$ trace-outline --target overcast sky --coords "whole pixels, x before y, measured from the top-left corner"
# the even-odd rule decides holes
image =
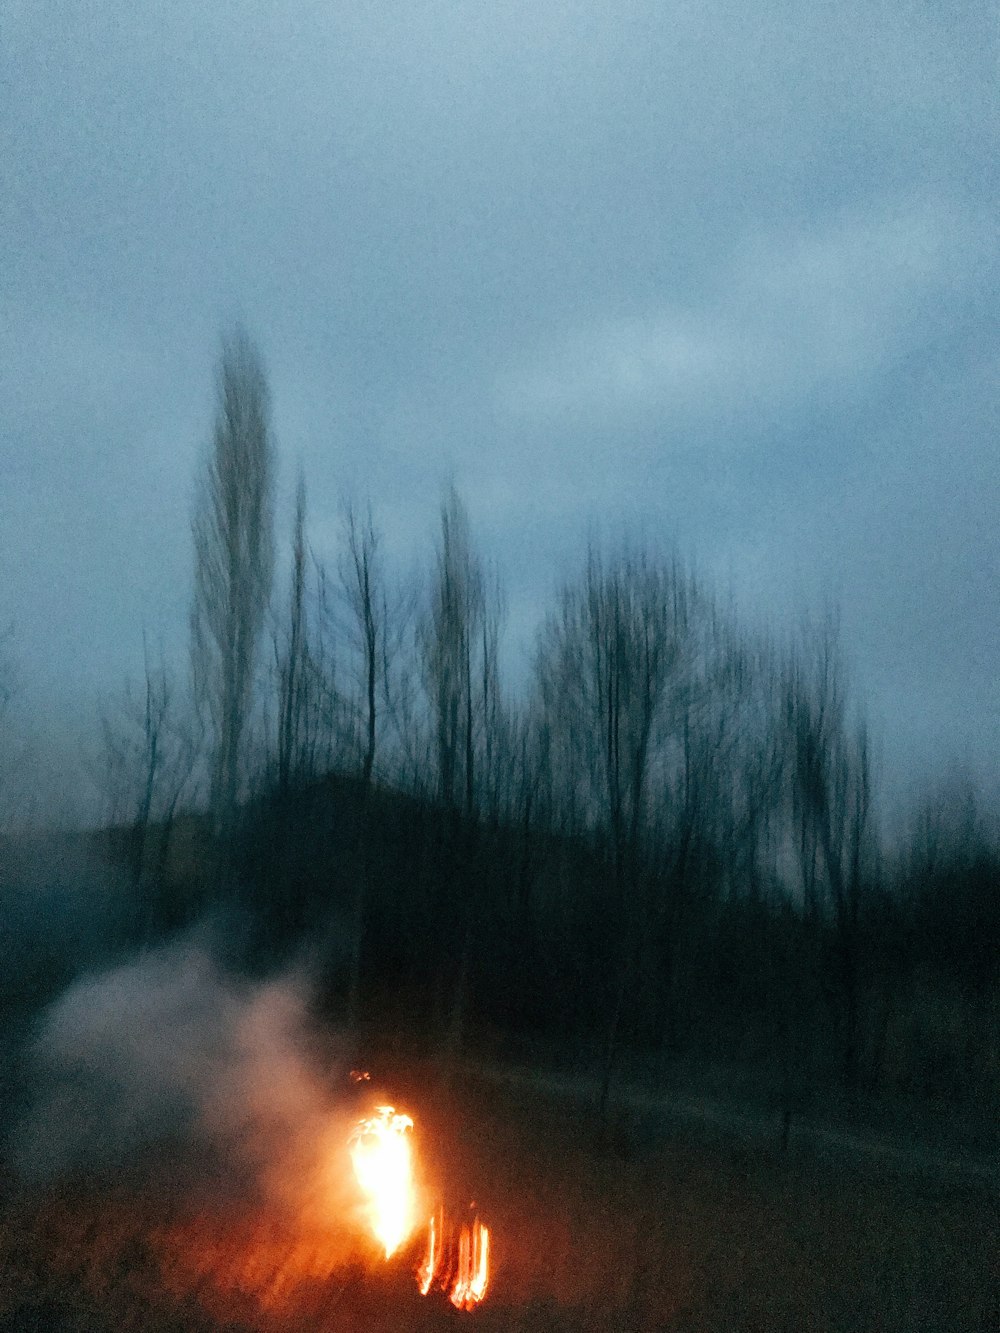
[[[456,480],[482,549],[506,570],[513,651],[526,646],[558,580],[579,565],[589,526],[633,528],[654,546],[676,544],[752,613],[783,625],[806,608],[839,601],[846,649],[893,789],[956,760],[994,784],[1000,776],[1000,421],[998,417],[998,16],[993,0],[677,3],[672,0],[367,0],[0,0],[0,296],[0,623],[13,620],[26,707],[53,744],[79,749],[98,700],[139,670],[143,628],[182,652],[191,584],[190,516],[195,465],[211,433],[213,367],[221,328],[242,317],[260,344],[270,373],[281,473],[279,524],[287,532],[296,465],[306,472],[314,545],[332,553],[342,495],[370,496],[390,549],[402,562],[428,555],[443,483]]]

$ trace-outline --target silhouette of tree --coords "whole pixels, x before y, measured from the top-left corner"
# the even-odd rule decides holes
[[[211,742],[210,802],[216,831],[222,835],[224,877],[231,869],[227,840],[231,834],[240,791],[244,743],[253,695],[260,638],[269,601],[273,574],[273,504],[274,448],[271,436],[268,386],[259,353],[245,332],[240,329],[225,339],[217,375],[217,403],[213,442],[200,481],[192,527],[195,553],[194,596],[191,617],[191,656],[196,695],[204,710]]]

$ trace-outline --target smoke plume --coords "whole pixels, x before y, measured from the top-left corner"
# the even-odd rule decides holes
[[[201,1155],[238,1188],[251,1187],[301,1211],[311,1200],[329,1203],[337,1182],[326,1179],[332,1143],[344,1140],[346,1107],[330,1090],[346,1072],[338,1045],[328,1037],[322,1038],[323,1064],[315,1058],[321,1044],[307,1014],[307,987],[296,977],[252,983],[223,971],[202,938],[190,937],[102,973],[77,980],[44,1013],[29,1056],[32,1062],[30,1106],[14,1130],[8,1152],[13,1165],[23,1174],[44,1180],[78,1168],[92,1169],[124,1163],[157,1145],[176,1155],[179,1171],[186,1159]]]

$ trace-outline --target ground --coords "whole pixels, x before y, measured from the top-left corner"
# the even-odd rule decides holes
[[[414,1114],[424,1170],[455,1211],[472,1204],[493,1229],[495,1269],[487,1300],[473,1313],[455,1312],[442,1294],[420,1297],[413,1275],[420,1244],[387,1264],[341,1236],[303,1227],[260,1200],[192,1184],[191,1165],[157,1150],[118,1168],[31,1186],[6,1175],[0,1206],[0,1331],[60,1330],[70,1333],[237,1333],[329,1333],[459,1329],[636,1333],[664,1330],[740,1333],[953,1330],[992,1333],[1000,1326],[1000,1229],[995,1180],[902,1170],[899,1162],[844,1152],[836,1160],[801,1142],[783,1153],[776,1142],[713,1131],[624,1109],[606,1135],[598,1133],[591,1104],[527,1084],[464,1074],[443,1087],[430,1068],[395,1069],[398,1102]]]

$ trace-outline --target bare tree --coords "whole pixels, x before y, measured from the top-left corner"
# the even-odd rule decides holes
[[[356,836],[357,868],[354,899],[348,1005],[348,1022],[355,1027],[358,1018],[365,926],[371,868],[369,832],[370,806],[379,730],[383,675],[387,672],[386,627],[388,616],[387,594],[378,534],[369,505],[363,521],[351,504],[345,508],[343,523],[346,549],[340,561],[340,584],[348,621],[347,634],[353,652],[359,698],[355,712],[360,721],[363,738],[361,745],[361,797]]]
[[[259,643],[270,595],[273,571],[273,500],[274,448],[271,436],[268,386],[260,356],[245,332],[238,330],[224,341],[217,379],[217,408],[212,448],[201,478],[193,524],[195,563],[191,634],[192,667],[197,697],[205,711],[212,744],[210,801],[216,832],[223,834],[223,877],[229,872],[227,841],[232,830],[240,789],[243,746],[253,695]]]
[[[483,572],[472,549],[466,513],[453,486],[448,492],[441,509],[441,530],[429,608],[422,630],[423,667],[434,727],[439,801],[449,812],[463,808],[468,816],[475,809],[475,715],[477,706],[474,661],[478,651],[484,604]]]
[[[838,650],[836,622],[829,617],[818,632],[807,632],[790,661],[785,680],[785,713],[793,812],[798,827],[803,887],[815,900],[806,904],[822,921],[832,924],[835,946],[834,970],[841,1039],[841,1076],[847,1088],[856,1086],[860,1070],[860,958],[865,894],[874,872],[875,843],[869,746],[864,725],[852,728],[847,718],[842,664]]]
[[[309,644],[305,597],[307,569],[305,535],[306,496],[304,480],[300,474],[297,487],[292,549],[292,562],[287,629],[283,643],[276,634],[275,651],[278,683],[277,779],[279,792],[286,796],[294,779],[310,769],[308,736],[310,699],[310,671]]]
[[[154,664],[144,639],[144,685],[137,696],[127,684],[122,705],[113,712],[105,711],[101,723],[104,757],[104,776],[110,822],[124,825],[128,831],[127,855],[135,895],[140,936],[149,939],[156,927],[156,895],[162,891],[172,831],[178,807],[191,786],[197,767],[200,746],[196,719],[183,708],[163,659]]]
[[[411,577],[397,585],[390,611],[386,618],[381,675],[383,695],[382,712],[386,725],[383,741],[384,765],[392,780],[405,790],[422,797],[432,798],[438,792],[435,776],[435,746],[429,719],[424,656],[425,626],[421,613],[423,588],[419,579]]]
[[[340,635],[341,627],[337,594],[324,563],[313,554],[315,589],[312,603],[314,614],[308,654],[308,665],[310,685],[309,736],[309,751],[314,772],[329,772],[344,753],[345,745],[350,742],[350,728],[340,683]]]
[[[940,779],[922,793],[910,813],[906,835],[907,872],[913,882],[931,881],[942,871],[963,867],[979,853],[984,841],[984,833],[975,784],[971,774],[955,766]]]
[[[447,868],[447,900],[440,906],[455,920],[456,938],[451,942],[459,960],[448,1029],[448,1051],[454,1055],[460,1046],[466,1000],[474,918],[467,887],[474,881],[474,865],[478,852],[478,822],[487,758],[492,765],[499,691],[497,659],[502,602],[497,589],[491,589],[471,541],[467,517],[456,491],[451,486],[441,507],[441,527],[428,609],[419,631],[423,676],[432,721],[439,802],[447,816],[448,844],[443,850]],[[466,892],[459,891],[464,879]]]
[[[505,596],[498,572],[494,568],[483,578],[483,600],[479,639],[478,702],[481,736],[480,784],[482,810],[488,817],[491,829],[495,829],[499,819],[505,790],[509,785],[516,748],[513,724],[506,707],[501,686],[499,660],[501,639],[506,610]]]
[[[598,835],[607,852],[613,878],[608,909],[614,928],[610,933],[616,977],[610,1009],[601,1085],[601,1112],[606,1110],[613,1064],[618,1048],[626,999],[634,983],[648,919],[643,909],[649,900],[650,783],[654,768],[665,763],[683,703],[689,694],[693,586],[674,563],[662,567],[642,554],[625,553],[608,563],[591,547],[582,581],[563,589],[558,610],[543,629],[537,661],[540,689],[555,731],[562,734],[569,804]]]
[[[367,792],[372,781],[379,725],[379,707],[383,692],[380,687],[385,661],[385,634],[388,611],[386,587],[379,540],[370,507],[362,520],[352,504],[345,508],[343,523],[346,549],[340,561],[340,583],[348,620],[348,635],[354,655],[360,700],[358,710],[363,734],[361,772],[363,788]]]

